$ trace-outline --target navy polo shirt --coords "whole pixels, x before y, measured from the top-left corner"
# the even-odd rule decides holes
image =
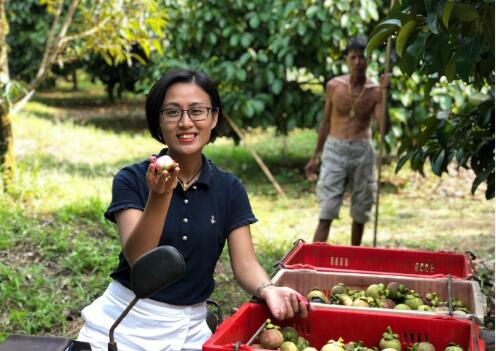
[[[174,190],[159,245],[171,245],[180,251],[184,257],[186,265],[183,277],[178,281],[150,298],[175,305],[192,305],[206,300],[214,290],[215,284],[213,276],[215,267],[229,234],[237,228],[256,222],[246,191],[240,180],[233,175],[218,168],[202,154],[203,163],[200,177],[185,193],[180,185]],[[150,162],[148,160],[121,169],[114,178],[112,189],[112,200],[104,216],[115,224],[114,213],[129,208],[144,210],[147,201],[149,190],[146,184],[145,175]],[[130,289],[130,267],[121,250],[118,267],[109,275],[114,279]],[[163,149],[158,156],[166,154],[167,149]]]

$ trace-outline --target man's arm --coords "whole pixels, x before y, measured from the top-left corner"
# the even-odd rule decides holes
[[[320,158],[324,144],[326,139],[329,134],[331,125],[331,120],[330,122],[332,107],[332,89],[331,84],[332,83],[328,82],[326,88],[326,100],[325,102],[323,118],[320,125],[317,140],[316,147],[314,152],[311,158],[307,164],[305,168],[306,176],[308,180],[313,181],[317,179],[316,169],[320,161]]]

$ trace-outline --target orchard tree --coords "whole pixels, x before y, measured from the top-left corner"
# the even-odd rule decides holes
[[[12,124],[9,113],[23,105],[50,74],[52,66],[56,63],[60,65],[74,61],[88,53],[95,53],[102,56],[108,64],[117,64],[123,62],[131,62],[133,58],[139,59],[133,51],[135,45],[140,45],[145,55],[149,56],[152,50],[162,51],[161,40],[166,21],[165,12],[158,7],[159,0],[145,0],[141,1],[123,0],[40,0],[40,5],[45,6],[46,16],[50,21],[43,43],[44,50],[33,78],[27,82],[9,74],[9,58],[14,59],[20,53],[9,50],[7,38],[9,31],[9,20],[6,7],[9,0],[0,0],[0,163],[3,185],[6,190],[13,179],[15,168],[15,160],[13,147]],[[21,12],[22,6],[15,4]]]
[[[402,142],[398,152],[400,158],[397,165],[398,172],[408,160],[413,169],[422,173],[425,162],[429,160],[433,173],[439,176],[448,171],[448,166],[454,159],[461,167],[470,168],[477,174],[472,186],[472,194],[483,181],[487,186],[485,195],[487,199],[494,198],[494,151],[495,145],[494,132],[495,106],[494,95],[495,27],[494,18],[495,12],[494,1],[450,0],[430,0],[424,1],[404,0],[396,3],[388,15],[378,24],[369,40],[368,50],[372,51],[389,37],[393,38],[397,63],[403,74],[416,80],[417,100],[421,104],[413,104],[412,109],[425,109],[403,120]],[[425,96],[419,98],[419,91]]]
[[[169,21],[166,29],[167,49],[164,58],[159,58],[153,67],[154,71],[149,77],[156,80],[165,69],[174,66],[201,68],[215,78],[223,97],[224,109],[239,126],[276,127],[277,132],[284,134],[297,127],[316,127],[323,108],[322,93],[326,81],[330,76],[341,74],[344,68],[343,51],[350,36],[368,32],[379,18],[382,7],[382,0],[344,0],[330,1],[272,0],[232,1],[216,0],[204,1],[186,0],[181,2],[171,1],[168,5]]]

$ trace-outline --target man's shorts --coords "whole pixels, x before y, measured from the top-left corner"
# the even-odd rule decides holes
[[[319,219],[324,220],[332,220],[338,218],[345,190],[349,189],[351,197],[350,215],[355,222],[362,223],[368,222],[371,217],[371,211],[374,201],[374,197],[376,190],[376,182],[374,172],[375,155],[369,139],[361,139],[355,140],[334,138],[329,136],[326,140],[321,158],[321,167],[316,189],[317,197],[320,207]]]

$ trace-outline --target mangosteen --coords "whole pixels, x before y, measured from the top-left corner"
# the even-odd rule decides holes
[[[352,306],[353,304],[353,300],[349,295],[345,294],[337,294],[339,295],[335,295],[338,297],[339,301],[340,304],[346,306]]]
[[[384,332],[382,337],[379,343],[379,349],[382,350],[390,348],[394,349],[398,351],[401,351],[401,343],[399,339],[399,335],[393,332],[390,326],[388,326],[386,332]]]
[[[363,341],[351,341],[345,344],[345,351],[365,351],[366,349],[363,345]]]
[[[412,348],[412,351],[435,351],[435,347],[430,343],[426,341],[422,341],[424,342],[415,343]]]
[[[291,341],[296,344],[298,340],[298,333],[296,329],[292,327],[288,326],[283,328],[282,327],[281,331],[283,335],[285,341]]]
[[[408,294],[410,295],[405,296],[405,300],[404,303],[409,306],[412,310],[417,310],[420,305],[423,305],[423,303],[422,299],[418,296],[413,294]]]
[[[380,283],[381,284],[371,284],[366,290],[366,296],[371,297],[375,299],[380,299],[384,297],[386,292],[384,284]]]
[[[309,347],[310,344],[308,340],[301,336],[298,336],[298,339],[296,344],[299,350],[302,350]]]
[[[327,304],[329,301],[325,294],[317,288],[313,288],[307,295],[307,299],[312,302],[323,303]]]
[[[340,338],[336,341],[331,339],[324,345],[323,346],[320,351],[345,351],[345,346],[342,338]]]
[[[299,350],[295,343],[291,341],[284,341],[279,348],[280,348],[280,351],[299,351]]]
[[[377,301],[377,303],[378,307],[383,308],[389,309],[393,309],[396,305],[396,303],[391,299],[387,298]]]
[[[432,311],[432,307],[431,307],[427,305],[421,305],[419,306],[418,306],[417,310],[420,311],[428,312]]]
[[[366,298],[358,298],[353,301],[352,306],[359,307],[370,307],[368,302]]]
[[[445,347],[444,351],[464,351],[463,348],[459,345],[455,343],[451,342]]]
[[[338,283],[338,284],[333,286],[331,289],[331,295],[340,294],[346,294],[348,291],[348,289],[344,283]]]
[[[430,306],[435,306],[439,305],[439,299],[436,293],[434,292],[429,292],[425,294],[425,295],[422,299],[425,305]]]
[[[284,341],[284,338],[280,330],[275,328],[271,328],[271,329],[264,330],[261,334],[259,338],[259,341],[263,349],[275,349],[279,348]]]

